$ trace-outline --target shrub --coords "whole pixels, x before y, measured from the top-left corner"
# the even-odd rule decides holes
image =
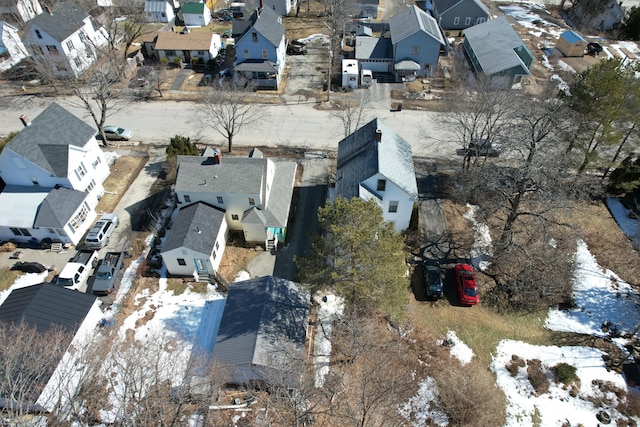
[[[15,243],[11,242],[7,242],[1,245],[0,246],[0,252],[5,252],[5,253],[9,252],[13,252],[17,249],[17,245]]]
[[[563,383],[567,385],[571,383],[576,380],[577,376],[576,375],[576,368],[573,366],[565,363],[561,363],[553,367],[553,370],[556,380]]]
[[[537,359],[532,359],[534,360],[528,361],[527,374],[528,372],[528,378],[537,395],[540,395],[548,392],[550,384],[548,379],[542,367],[541,361]]]
[[[178,135],[175,136],[170,139],[170,145],[167,147],[166,152],[168,157],[173,157],[179,155],[199,155],[199,151],[195,143],[191,143],[190,138]]]
[[[165,66],[169,64],[169,62],[170,62],[168,58],[164,57],[161,57],[163,58],[159,58],[161,59],[159,60],[161,64],[165,65]]]
[[[173,59],[173,63],[178,66],[181,66],[182,62],[182,58],[180,57],[176,57]]]
[[[525,364],[524,360],[517,356],[518,355],[513,354],[511,360],[511,361],[506,367],[507,371],[509,372],[512,377],[516,377],[518,370],[519,367],[523,367],[526,365]]]

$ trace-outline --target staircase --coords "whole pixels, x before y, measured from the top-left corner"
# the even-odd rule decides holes
[[[276,235],[273,239],[267,239],[265,242],[265,247],[267,251],[273,250],[277,250],[278,243],[278,239]]]

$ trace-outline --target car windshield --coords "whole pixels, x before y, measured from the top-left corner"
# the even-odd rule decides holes
[[[66,286],[72,286],[73,284],[72,280],[69,278],[63,279],[65,278],[58,278],[57,283],[56,281],[57,285],[68,287]]]
[[[477,290],[474,288],[465,288],[464,293],[465,295],[470,296],[476,296],[477,294]]]
[[[117,131],[118,134],[121,134],[125,132],[125,129],[123,128],[118,128]]]
[[[112,278],[112,274],[109,272],[101,272],[96,275],[97,278],[105,280],[109,280]]]
[[[437,271],[433,270],[432,270],[430,271],[429,272],[429,284],[432,286],[436,286],[440,285],[440,276]]]

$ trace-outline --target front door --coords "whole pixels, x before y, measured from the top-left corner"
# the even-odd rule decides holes
[[[184,62],[188,64],[190,64],[191,60],[191,55],[189,50],[183,50],[183,53],[185,60]]]
[[[196,271],[199,274],[208,274],[208,272],[206,260],[202,259],[194,259]]]

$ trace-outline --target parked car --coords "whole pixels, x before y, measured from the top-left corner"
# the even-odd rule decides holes
[[[426,292],[427,298],[434,299],[442,298],[443,294],[443,288],[442,271],[438,261],[434,260],[425,260],[423,264],[423,268]]]
[[[126,141],[130,140],[133,135],[132,131],[121,127],[108,125],[104,126],[104,130],[107,140]],[[102,137],[99,133],[96,137],[97,139],[101,139]]]
[[[45,266],[37,262],[16,262],[11,268],[11,270],[15,270],[27,273],[41,273],[47,270]]]
[[[471,155],[494,157],[499,156],[500,152],[500,148],[497,144],[492,144],[490,140],[486,139],[474,139],[469,143],[468,150]]]
[[[473,267],[468,264],[457,264],[454,268],[455,280],[460,303],[464,305],[476,305],[479,301],[478,291],[475,274]]]
[[[305,43],[298,40],[289,40],[286,50],[288,54],[293,55],[305,55],[307,52],[307,48]]]
[[[93,226],[90,230],[85,239],[85,246],[89,249],[99,249],[107,245],[110,237],[114,230],[119,224],[119,217],[115,214],[104,214]]]

